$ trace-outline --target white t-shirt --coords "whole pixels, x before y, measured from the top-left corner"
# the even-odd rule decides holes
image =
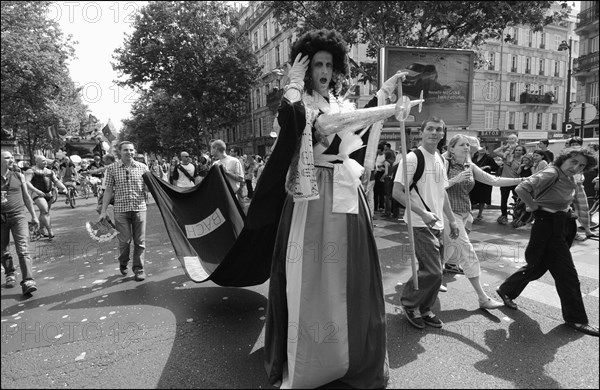
[[[192,187],[195,185],[194,181],[190,181],[186,175],[178,168],[176,168],[178,171],[178,178],[175,184],[178,187],[186,188],[188,187]],[[193,177],[195,169],[194,168],[193,164],[187,163],[189,164],[183,165],[185,164],[180,164],[180,166],[184,168],[191,177]]]
[[[244,170],[242,165],[239,159],[228,155],[225,156],[225,157],[215,162],[214,165],[219,165],[223,166],[226,172],[234,174],[243,178],[244,176]],[[241,183],[229,177],[227,177],[228,180],[235,193],[240,187]]]
[[[421,146],[419,148],[423,154],[425,162],[424,170],[422,175],[416,186],[424,202],[429,208],[439,219],[436,223],[433,228],[439,230],[444,229],[443,216],[443,210],[445,189],[448,184],[447,176],[443,159],[439,153],[431,154]],[[413,153],[409,153],[407,157],[407,179],[410,184],[417,168],[417,156]],[[412,227],[427,227],[420,216],[411,210]],[[403,174],[404,164],[400,161],[394,182],[395,181],[404,185]],[[411,193],[411,207],[416,203],[420,205],[421,201],[418,195],[414,189]],[[406,214],[403,221],[407,222]]]

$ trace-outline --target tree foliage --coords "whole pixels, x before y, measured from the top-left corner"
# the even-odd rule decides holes
[[[59,146],[49,135],[47,128],[61,124],[68,130],[78,131],[80,122],[86,115],[87,107],[83,104],[67,68],[68,60],[74,56],[74,50],[70,37],[65,37],[56,22],[47,18],[50,2],[30,2],[2,1],[1,6],[1,107],[2,129],[11,132],[18,141],[28,145],[30,156],[34,150],[41,148],[55,148]]]
[[[151,2],[140,10],[134,23],[134,32],[126,40],[123,47],[115,50],[113,68],[127,78],[119,84],[141,89],[152,89],[151,101],[154,106],[166,103],[179,105],[173,110],[187,112],[191,105],[191,113],[195,127],[193,137],[202,139],[201,143],[207,143],[219,126],[232,125],[237,121],[253,84],[260,72],[248,38],[238,31],[238,17],[235,11],[223,2],[179,2]],[[139,128],[145,126],[128,121],[130,128]],[[148,96],[140,104],[139,109],[150,101]],[[187,127],[178,130],[187,132]],[[133,122],[138,117],[134,115]]]
[[[315,28],[335,29],[343,35],[345,40],[352,45],[360,43],[367,44],[367,55],[372,58],[377,58],[379,49],[385,46],[451,48],[477,49],[488,39],[512,38],[505,35],[505,28],[520,25],[528,25],[535,31],[540,31],[548,24],[560,21],[566,16],[570,8],[565,1],[561,1],[559,9],[551,12],[554,1],[409,1],[281,1],[268,1],[266,5],[273,8],[275,16],[283,27],[296,29],[298,35]],[[363,80],[376,80],[375,66],[363,67]]]
[[[132,108],[132,118],[123,121],[125,126],[122,132],[124,139],[135,140],[139,150],[152,152],[163,155],[176,155],[184,149],[198,155],[203,148],[200,138],[196,136],[197,119],[193,114],[195,105],[191,99],[184,99],[179,95],[173,96],[163,90],[158,89],[143,92]]]

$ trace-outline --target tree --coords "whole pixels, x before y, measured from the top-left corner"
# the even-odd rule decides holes
[[[283,27],[296,29],[298,34],[317,28],[336,29],[350,45],[361,43],[367,44],[367,56],[376,59],[380,48],[387,46],[399,46],[477,49],[487,40],[492,38],[501,39],[506,28],[518,25],[528,25],[535,31],[541,31],[545,25],[563,20],[570,9],[566,1],[561,1],[559,10],[551,11],[554,1],[490,1],[333,1],[329,2],[315,1],[270,1],[266,4],[273,8],[275,16]],[[376,66],[361,64],[366,65],[353,71],[362,73],[362,81],[376,81]],[[503,39],[513,39],[509,35]]]
[[[30,156],[39,148],[58,147],[48,132],[48,128],[62,123],[68,129],[79,129],[79,123],[87,108],[81,101],[79,93],[70,77],[66,62],[75,55],[70,37],[64,37],[57,22],[47,18],[50,2],[28,2],[2,1],[1,6],[1,114],[3,130],[9,130],[18,141],[27,145]]]
[[[223,2],[151,2],[141,9],[135,20],[133,34],[125,40],[124,46],[115,51],[113,68],[128,78],[118,84],[143,89],[159,89],[171,97],[179,96],[186,108],[189,101],[193,103],[193,115],[196,127],[194,137],[201,139],[201,143],[206,144],[220,126],[237,122],[250,90],[260,70],[247,37],[238,31],[238,18],[236,12]]]
[[[122,132],[124,138],[135,142],[140,152],[151,152],[163,155],[173,155],[185,150],[197,155],[204,150],[203,145],[200,138],[196,136],[197,122],[196,118],[193,114],[195,109],[193,100],[184,99],[179,95],[172,96],[162,89],[153,89],[143,92],[132,108],[132,118],[123,121],[125,126]]]

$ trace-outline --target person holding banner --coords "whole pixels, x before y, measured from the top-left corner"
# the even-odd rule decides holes
[[[417,328],[422,329],[427,325],[438,328],[442,327],[443,323],[431,310],[437,298],[442,281],[442,261],[444,229],[449,229],[449,237],[454,240],[460,235],[456,219],[451,207],[446,189],[448,182],[443,160],[437,149],[438,143],[445,137],[445,122],[439,117],[430,117],[421,124],[420,131],[423,140],[417,151],[406,154],[406,164],[400,163],[394,180],[393,197],[403,205],[407,205],[407,192],[411,199],[411,219],[414,238],[415,255],[419,265],[418,276],[418,290],[414,288],[413,276],[405,285],[400,301],[410,324]],[[423,174],[413,182],[417,170]],[[405,165],[407,174],[407,182],[403,182]],[[444,215],[447,219],[449,226],[444,226]],[[408,223],[407,211],[403,220]],[[417,153],[421,154],[423,158],[420,162]]]
[[[280,135],[274,148],[273,157],[281,147],[294,150],[286,177],[282,176],[287,192],[279,222],[271,269],[265,332],[265,365],[270,383],[283,388],[314,388],[329,384],[345,387],[364,388],[384,388],[389,380],[386,341],[385,306],[381,271],[368,205],[360,180],[363,168],[355,159],[359,159],[363,140],[368,126],[393,114],[371,115],[378,107],[355,110],[353,106],[339,97],[342,82],[349,74],[347,55],[348,47],[339,34],[333,30],[308,31],[294,44],[291,53],[293,64],[274,126]],[[253,203],[259,202],[261,187],[269,186],[277,178],[266,176],[273,164],[283,165],[281,161],[270,159],[258,184]],[[404,73],[398,72],[383,84],[381,93],[390,94]],[[323,117],[331,120],[321,126]]]

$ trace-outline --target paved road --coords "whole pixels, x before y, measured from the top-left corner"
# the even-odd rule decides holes
[[[1,315],[2,335],[1,384],[3,388],[43,387],[112,388],[270,388],[263,367],[264,321],[268,283],[250,288],[223,288],[210,283],[196,284],[188,280],[175,256],[160,215],[152,202],[149,208],[147,236],[147,281],[135,282],[132,277],[122,277],[118,270],[116,241],[101,245],[91,241],[84,229],[84,221],[96,218],[94,199],[88,199],[73,210],[59,202],[54,208],[56,240],[32,242],[35,275],[39,289],[31,299],[23,299],[19,288],[7,289],[2,284]],[[397,309],[396,286],[410,277],[410,265],[402,251],[406,236],[406,226],[398,221],[377,218],[375,232],[383,271],[388,327],[388,349],[390,369],[390,388],[598,388],[598,339],[578,333],[563,325],[558,298],[549,274],[531,284],[518,300],[521,310],[500,309],[487,312],[478,309],[476,296],[465,277],[444,275],[449,292],[441,294],[434,310],[446,324],[443,329],[413,329]],[[527,228],[515,229],[495,223],[499,210],[486,210],[485,220],[476,225],[471,237],[481,260],[483,288],[492,296],[497,285],[523,263],[523,253],[529,234]],[[599,324],[598,241],[576,242],[572,249],[591,323]]]

